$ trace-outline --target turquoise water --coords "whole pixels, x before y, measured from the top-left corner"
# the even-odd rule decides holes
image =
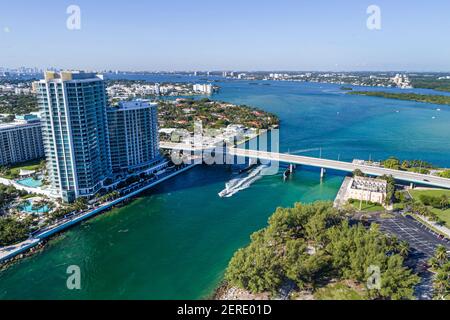
[[[42,186],[42,179],[26,178],[27,179],[18,180],[17,183],[24,186],[32,188],[38,188]]]
[[[217,195],[234,176],[227,168],[216,166],[199,166],[151,190],[129,205],[93,219],[67,232],[51,242],[45,251],[18,263],[0,274],[0,299],[32,298],[81,299],[199,299],[207,297],[219,283],[228,262],[235,250],[247,244],[251,233],[265,226],[268,218],[278,206],[289,206],[298,201],[333,200],[344,177],[330,172],[322,184],[317,170],[302,168],[285,184],[280,175],[263,177],[248,188],[231,198],[222,199]],[[318,148],[323,148],[323,155],[328,158],[350,160],[354,158],[379,159],[393,155],[430,161],[443,166],[450,166],[450,107],[365,97],[345,96],[333,85],[287,83],[281,82],[264,85],[261,81],[256,85],[236,81],[220,83],[222,90],[215,98],[241,104],[253,105],[278,114],[281,119],[281,149],[292,153],[319,156]],[[80,265],[82,273],[82,291],[73,292],[66,289],[66,268],[71,265]]]
[[[49,207],[46,205],[37,209],[33,209],[33,203],[29,201],[28,200],[27,205],[21,206],[21,210],[28,213],[45,213],[49,212]]]

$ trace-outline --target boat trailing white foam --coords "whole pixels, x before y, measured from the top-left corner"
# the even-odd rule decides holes
[[[219,197],[226,198],[231,197],[238,192],[244,190],[248,188],[256,181],[262,177],[261,173],[269,167],[266,165],[261,165],[250,171],[247,176],[240,178],[236,178],[231,180],[226,184],[226,188],[219,193]]]

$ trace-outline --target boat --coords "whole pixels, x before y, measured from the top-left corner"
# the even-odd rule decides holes
[[[253,182],[257,180],[260,173],[268,166],[262,165],[251,171],[249,175],[244,177],[238,178],[236,178],[225,184],[225,189],[221,191],[218,195],[222,198],[230,197],[234,195],[236,193],[249,187]]]

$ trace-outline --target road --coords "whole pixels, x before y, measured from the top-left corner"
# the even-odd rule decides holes
[[[383,168],[365,165],[355,164],[347,162],[324,159],[264,151],[249,150],[237,148],[227,148],[228,155],[251,158],[276,162],[280,162],[335,170],[347,172],[352,172],[358,169],[367,175],[376,176],[390,175],[397,180],[442,188],[450,189],[450,179],[417,173]],[[197,152],[202,152],[202,150],[211,150],[215,147],[192,147],[191,145],[161,142],[160,146],[163,149]]]
[[[394,218],[388,218],[374,217],[368,220],[380,225],[380,230],[386,233],[396,236],[401,240],[409,243],[411,250],[410,254],[408,258],[408,263],[413,270],[421,276],[421,282],[416,288],[416,295],[419,299],[428,300],[432,299],[433,293],[433,289],[432,285],[433,279],[433,274],[427,270],[427,264],[429,259],[433,256],[436,249],[439,245],[443,245],[450,251],[450,242],[446,239],[441,238],[440,236],[417,221],[410,217],[405,217],[397,213]]]

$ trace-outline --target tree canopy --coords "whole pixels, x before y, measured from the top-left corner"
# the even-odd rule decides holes
[[[367,229],[361,225],[353,225],[328,202],[318,202],[310,205],[297,204],[292,208],[279,208],[269,220],[269,225],[264,229],[251,235],[251,243],[246,247],[237,251],[232,259],[226,272],[225,279],[229,284],[255,293],[270,292],[274,295],[284,283],[294,283],[299,290],[307,288],[315,290],[330,279],[354,280],[365,285],[370,274],[369,266],[379,266],[381,273],[381,287],[377,289],[367,288],[367,297],[372,298],[397,299],[413,299],[414,287],[419,281],[419,277],[404,266],[405,245],[396,239],[381,233],[376,224]]]

